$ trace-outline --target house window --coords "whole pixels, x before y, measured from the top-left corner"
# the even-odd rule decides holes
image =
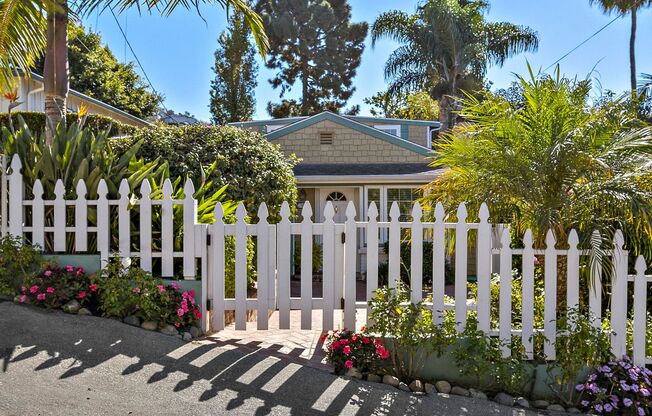
[[[278,130],[286,126],[285,124],[280,124],[276,125],[266,125],[266,133],[270,133],[276,130]]]
[[[388,188],[387,191],[387,206],[386,206],[388,218],[390,220],[389,213],[393,202],[397,202],[399,207],[400,213],[399,220],[402,222],[411,220],[411,214],[414,202],[419,198],[419,196],[416,189],[412,188]]]
[[[337,192],[332,192],[328,195],[326,199],[327,201],[338,202],[347,201],[346,197],[343,193],[339,192],[335,191]]]
[[[374,128],[380,130],[397,137],[401,137],[400,133],[401,131],[401,126],[399,125],[374,125]]]
[[[381,206],[381,189],[377,188],[369,188],[367,191],[367,208],[366,206],[367,210],[372,201],[376,204],[377,209],[380,214]]]
[[[333,144],[334,134],[331,132],[321,132],[319,133],[320,145],[331,145]]]

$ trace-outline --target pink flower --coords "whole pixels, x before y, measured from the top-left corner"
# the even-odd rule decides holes
[[[166,290],[164,286],[165,285],[157,285],[157,287],[160,293],[162,293],[166,292]]]
[[[136,287],[135,286],[132,290],[133,293],[139,294],[141,292],[140,288]]]
[[[66,272],[72,272],[74,271],[74,267],[71,265],[67,265],[66,268]]]
[[[82,299],[86,297],[87,295],[88,294],[84,291],[81,292],[76,296],[81,299]]]
[[[92,284],[89,286],[89,290],[94,292],[95,291],[96,291],[98,287],[97,284]]]
[[[24,294],[25,294],[26,290],[27,290],[25,286],[21,286],[21,293]]]
[[[349,345],[345,345],[347,346],[344,346],[342,350],[345,355],[349,355],[351,352],[351,347]]]
[[[53,273],[52,272],[51,270],[45,270],[47,271],[43,271],[45,272],[43,273],[45,277],[51,277]]]
[[[193,312],[196,318],[200,320],[201,320],[202,316],[202,315],[199,309],[194,309]]]
[[[85,273],[85,269],[82,267],[78,267],[77,270],[76,275],[79,276],[80,276],[80,275]]]
[[[350,360],[346,360],[344,364],[347,369],[349,369],[353,367],[353,362]]]
[[[38,291],[39,287],[40,286],[34,285],[30,287],[30,293],[36,293]]]
[[[184,315],[185,313],[185,311],[181,308],[180,307],[177,311],[177,315],[180,317]]]
[[[55,292],[55,288],[51,287],[49,287],[46,289],[47,293],[53,293]]]
[[[20,296],[19,301],[21,303],[25,303],[27,300],[27,296],[23,294],[24,295]]]
[[[338,349],[341,344],[339,341],[334,341],[331,345],[332,349],[334,350]]]
[[[37,295],[37,299],[43,301],[41,300],[45,300],[46,296],[46,294],[45,293],[41,293]]]
[[[174,282],[173,281],[170,285],[173,289],[178,290],[182,289],[181,288],[181,287],[178,283]]]

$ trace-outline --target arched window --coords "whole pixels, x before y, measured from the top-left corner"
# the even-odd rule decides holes
[[[329,194],[326,199],[328,201],[336,202],[345,201],[347,200],[345,195],[343,193],[339,192],[336,191]]]

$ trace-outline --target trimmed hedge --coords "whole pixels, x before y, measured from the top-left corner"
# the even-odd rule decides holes
[[[270,220],[275,218],[283,201],[288,201],[292,208],[297,197],[296,182],[292,170],[298,160],[294,157],[285,157],[278,146],[269,142],[259,133],[229,126],[191,125],[193,126],[159,126],[140,129],[131,137],[114,140],[114,148],[118,150],[127,148],[136,141],[144,140],[137,155],[147,161],[152,161],[158,158],[169,163],[170,176],[174,178],[178,176],[199,178],[202,174],[202,169],[216,162],[216,167],[209,178],[219,187],[228,185],[226,192],[228,199],[244,202],[249,211],[249,216],[256,217],[258,206],[263,202],[267,203],[271,216]]]
[[[109,133],[109,137],[123,136],[134,134],[138,129],[133,126],[121,123],[103,115],[89,114],[86,119],[85,126],[89,128],[95,133],[102,130],[110,129]],[[18,129],[18,114],[24,119],[31,132],[39,134],[43,133],[45,129],[45,114],[37,112],[24,112],[19,111],[13,112],[11,116],[14,128]],[[8,113],[0,113],[0,125],[9,128]],[[77,122],[78,117],[76,113],[67,112],[66,119],[68,124]]]

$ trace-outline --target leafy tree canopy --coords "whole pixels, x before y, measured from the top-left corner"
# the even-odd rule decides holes
[[[351,23],[351,8],[346,0],[299,1],[293,0],[259,0],[255,9],[260,13],[270,42],[269,57],[266,63],[266,67],[278,70],[276,75],[270,82],[273,88],[281,87],[281,99],[297,82],[302,86],[299,101],[285,100],[279,105],[272,104],[270,114],[291,114],[310,115],[326,110],[334,111],[343,108],[355,90],[352,83],[361,59],[368,27],[367,22]]]
[[[254,91],[257,85],[258,66],[255,60],[256,51],[250,40],[250,30],[242,16],[235,13],[230,19],[228,31],[222,32],[218,41],[218,48],[215,53],[215,65],[213,69],[216,77],[211,82],[210,97],[211,95],[210,108],[213,124],[225,124],[232,122],[250,120],[255,110],[255,102]]]
[[[144,118],[155,115],[164,97],[152,92],[135,70],[133,63],[124,64],[119,62],[109,48],[103,45],[101,36],[97,33],[87,32],[83,26],[71,24],[68,29],[68,48],[70,79],[70,87],[78,91],[124,111],[137,117]],[[35,67],[36,72],[43,74],[44,59],[42,57]]]
[[[364,99],[365,104],[371,105],[370,113],[374,116],[381,117],[417,120],[438,120],[439,116],[439,109],[437,101],[433,99],[427,91],[420,91],[406,94],[399,92],[396,94],[391,94],[387,91],[383,91]]]

